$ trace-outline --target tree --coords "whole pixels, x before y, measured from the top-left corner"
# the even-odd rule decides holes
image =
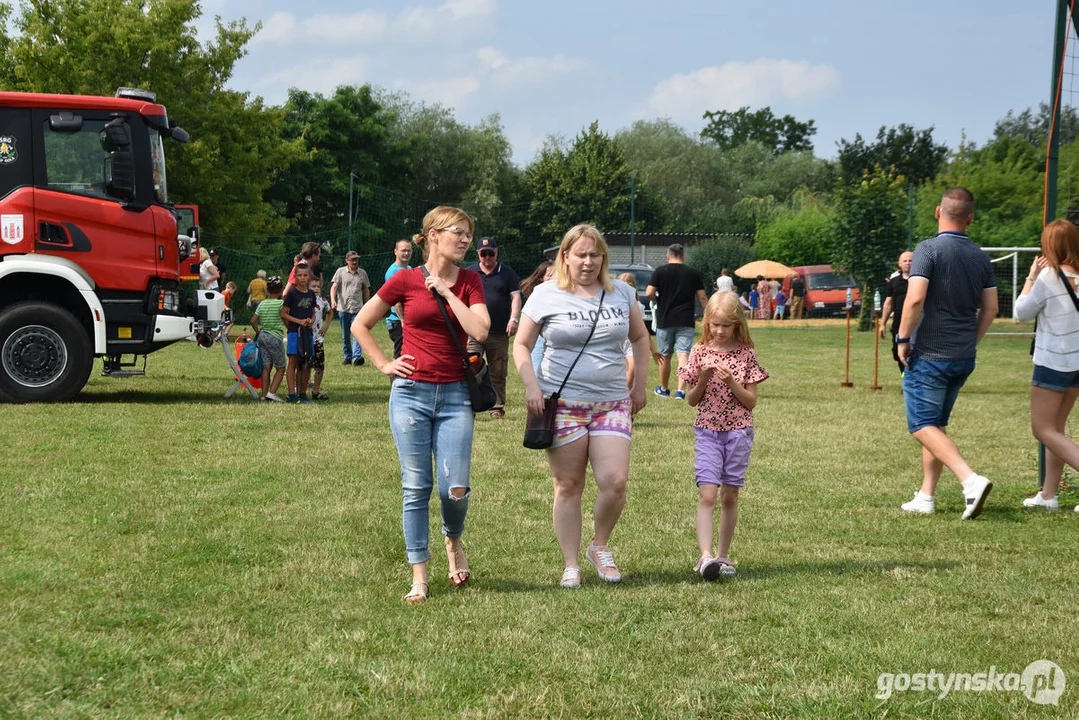
[[[286,171],[278,174],[266,195],[279,204],[296,229],[307,232],[345,227],[348,223],[349,194],[354,182],[382,185],[407,173],[406,149],[390,138],[395,118],[376,98],[370,85],[338,87],[330,98],[292,88],[285,106],[285,119],[282,134],[286,140],[301,143],[304,155]]]
[[[948,149],[946,145],[934,143],[932,137],[933,126],[919,131],[907,124],[901,124],[893,128],[880,127],[875,142],[868,143],[857,133],[853,141],[839,140],[839,167],[842,180],[846,183],[860,181],[864,174],[878,166],[897,175],[902,175],[912,185],[920,185],[935,178],[942,168]]]
[[[729,238],[717,238],[696,243],[686,248],[686,263],[698,270],[709,286],[714,279],[719,276],[721,270],[725,268],[734,276],[734,270],[743,265],[756,259],[758,254],[754,247],[744,240]]]
[[[549,239],[557,239],[569,228],[579,223],[591,223],[605,231],[628,229],[630,217],[630,195],[631,175],[621,148],[593,122],[588,129],[582,131],[567,150],[557,139],[549,138],[538,159],[526,168],[526,185],[531,196],[528,216],[532,226]],[[641,232],[661,223],[656,222],[657,210],[642,182],[636,182],[636,231]]]
[[[1048,104],[1042,102],[1036,115],[1030,107],[1018,113],[1009,110],[1004,118],[997,122],[994,129],[994,140],[1000,140],[1007,137],[1023,140],[1032,145],[1044,145],[1048,137],[1051,115]],[[1079,114],[1074,106],[1066,105],[1061,107],[1055,122],[1058,139],[1061,145],[1071,144],[1079,135]]]
[[[905,217],[906,179],[891,172],[876,168],[865,174],[859,182],[840,186],[836,195],[836,208],[831,229],[833,265],[852,274],[862,289],[862,311],[859,320],[859,330],[871,330],[872,291],[885,280],[899,255],[908,246]]]
[[[202,14],[197,0],[23,0],[14,20],[15,34],[9,38],[0,31],[0,66],[7,89],[68,94],[112,95],[119,86],[133,86],[154,91],[171,116],[192,134],[191,143],[169,145],[169,187],[172,200],[199,204],[203,224],[217,232],[279,232],[287,225],[261,194],[276,172],[290,163],[295,146],[279,141],[278,132],[282,118],[279,111],[264,107],[260,99],[225,89],[236,62],[246,53],[245,45],[261,26],[248,27],[243,19],[223,25],[218,19],[215,38],[205,44],[198,42],[194,23]],[[11,7],[3,4],[4,15]]]
[[[701,136],[712,140],[722,149],[732,149],[751,141],[760,143],[774,154],[780,154],[791,151],[813,151],[812,136],[817,133],[813,119],[802,123],[789,114],[780,118],[776,118],[768,105],[752,113],[747,105],[736,111],[706,111],[703,117],[709,122],[701,132]]]
[[[757,229],[754,246],[760,257],[777,261],[789,266],[828,264],[831,256],[832,209],[811,193],[805,191],[796,194],[794,202],[775,213],[772,218],[760,224]]]

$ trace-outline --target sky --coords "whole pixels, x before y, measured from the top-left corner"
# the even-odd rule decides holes
[[[529,164],[550,134],[570,140],[594,120],[610,135],[640,120],[667,118],[696,134],[704,125],[704,111],[770,106],[774,113],[816,122],[815,154],[834,158],[839,139],[873,138],[882,125],[934,126],[934,139],[955,148],[962,138],[981,144],[992,136],[994,124],[1010,109],[1021,110],[1049,100],[1055,0],[909,0],[904,3],[851,0],[558,0],[526,2],[522,0],[323,0],[307,3],[261,0],[203,0],[200,36],[212,27],[213,17],[263,24],[235,69],[229,86],[276,105],[284,102],[290,86],[331,96],[336,86],[369,84],[407,93],[415,101],[449,106],[460,123],[474,124],[497,113],[518,165]]]

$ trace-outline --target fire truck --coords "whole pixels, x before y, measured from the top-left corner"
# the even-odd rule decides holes
[[[170,121],[152,93],[122,87],[114,97],[101,97],[0,92],[0,402],[66,402],[85,386],[97,357],[103,359],[103,375],[124,376],[144,373],[146,355],[192,335],[206,337],[228,318],[222,297],[216,292],[198,291],[189,299],[182,296],[181,279],[197,267],[196,241],[178,233],[178,214],[167,198],[164,139],[186,142],[189,134]]]

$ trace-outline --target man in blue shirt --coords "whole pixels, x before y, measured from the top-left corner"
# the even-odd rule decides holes
[[[980,514],[993,483],[970,468],[945,430],[958,393],[975,366],[976,347],[998,313],[997,285],[989,258],[964,232],[973,220],[973,193],[962,187],[947,189],[936,211],[939,234],[919,244],[914,251],[902,317],[896,338],[898,358],[906,367],[903,384],[908,430],[922,445],[923,484],[912,500],[902,505],[904,511],[928,514],[935,512],[935,488],[945,464],[961,483],[966,505],[961,519],[972,519]]]
[[[491,320],[490,331],[486,340],[481,344],[470,338],[468,346],[469,352],[485,355],[498,403],[489,411],[492,418],[499,419],[505,416],[506,383],[509,351],[509,337],[517,331],[521,309],[520,281],[512,269],[498,260],[497,244],[493,238],[483,236],[477,244],[479,263],[468,268],[479,273],[483,281],[486,303]]]
[[[403,342],[402,317],[402,305],[398,304],[392,307],[385,320],[387,330],[394,347],[392,358],[396,359],[400,356]],[[408,267],[412,252],[412,241],[406,238],[397,240],[394,248],[395,262],[385,271],[384,282],[388,282],[395,273]]]

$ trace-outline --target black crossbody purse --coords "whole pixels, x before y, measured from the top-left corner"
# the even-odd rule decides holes
[[[601,294],[595,317],[589,334],[578,355],[570,367],[558,390],[544,400],[544,409],[541,415],[528,414],[523,441],[524,448],[533,449],[548,449],[553,443],[557,406],[560,394],[568,381],[569,377],[594,334],[605,296],[605,289]]]
[[[462,358],[465,377],[469,390],[471,408],[475,412],[484,412],[492,409],[497,404],[497,395],[493,387],[488,366],[481,355],[468,353],[460,341],[455,331],[449,316],[444,299],[436,292],[432,290],[442,314],[450,336],[457,348]],[[429,273],[425,266],[421,266],[424,277],[428,277]]]

